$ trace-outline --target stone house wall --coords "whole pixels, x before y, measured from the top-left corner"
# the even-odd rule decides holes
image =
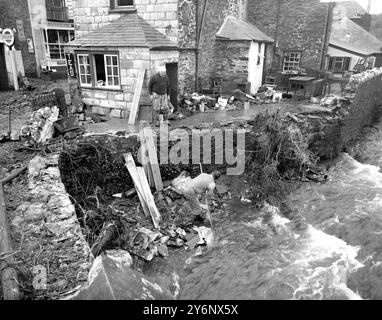
[[[210,87],[213,78],[215,78],[215,63],[214,65],[215,57],[215,35],[223,24],[226,17],[229,16],[234,16],[241,19],[246,19],[246,1],[242,0],[209,0],[208,3],[205,21],[202,31],[200,42],[200,49],[199,76],[201,87]],[[202,8],[199,8],[200,18],[202,15]]]
[[[215,42],[215,75],[217,79],[219,79],[230,82],[232,81],[242,82],[246,82],[248,79],[248,73],[249,51],[251,43],[250,41],[231,41],[221,40]]]
[[[280,58],[274,56],[272,68],[282,69],[282,57],[283,51],[288,50],[302,51],[300,66],[310,68],[320,68],[323,46],[328,10],[328,4],[324,3],[320,3],[320,0],[269,0],[265,1],[259,0],[248,0],[248,21],[258,27],[265,33],[274,39],[278,44],[278,48],[277,52]]]
[[[85,34],[98,29],[107,24],[119,18],[124,13],[119,13],[111,12],[110,2],[111,0],[73,0],[73,15],[76,31],[75,37],[78,38]],[[135,6],[137,10],[137,14],[144,19],[161,32],[169,37],[170,40],[177,41],[178,29],[178,0],[135,0]]]

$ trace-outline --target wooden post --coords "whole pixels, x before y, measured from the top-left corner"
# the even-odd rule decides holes
[[[129,120],[128,124],[130,125],[134,125],[135,123],[139,107],[139,103],[142,91],[143,83],[146,70],[147,69],[142,69],[144,70],[139,70],[139,72],[136,84],[134,95],[133,102],[129,118]]]
[[[14,47],[13,46],[12,50],[9,50],[11,66],[13,78],[14,85],[15,91],[19,91],[19,85],[18,81],[17,74],[16,60]]]
[[[163,184],[161,176],[159,163],[157,155],[157,150],[152,134],[151,128],[145,127],[147,128],[144,128],[143,132],[146,148],[148,150],[149,156],[150,165],[155,185],[157,191],[162,191],[163,189]]]
[[[144,195],[144,191],[140,183],[139,175],[138,174],[136,169],[134,160],[131,154],[124,154],[125,162],[125,164],[133,181],[136,190],[138,195],[144,212],[147,217],[150,216],[150,213],[146,203]]]
[[[12,264],[14,262],[14,258],[12,256],[5,260],[0,260],[0,267],[2,282],[2,288],[4,300],[19,300],[20,295],[19,288],[17,281],[17,273],[12,267],[8,267],[8,264]],[[6,211],[5,198],[3,186],[2,181],[0,184],[0,253],[12,252],[12,247],[10,239]]]

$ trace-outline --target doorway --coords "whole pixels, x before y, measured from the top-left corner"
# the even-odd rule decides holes
[[[5,58],[4,45],[0,44],[0,90],[5,90],[9,89],[8,77],[7,72]]]
[[[177,111],[178,97],[178,63],[169,63],[167,64],[166,65],[166,72],[168,77],[170,81],[170,100],[175,109],[174,111]]]

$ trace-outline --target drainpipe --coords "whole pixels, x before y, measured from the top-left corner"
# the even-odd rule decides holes
[[[278,0],[277,7],[276,26],[275,25],[274,40],[273,53],[278,59],[278,67],[280,67],[280,56],[277,52],[278,44],[278,34],[280,18],[281,8],[281,4],[282,0]],[[271,68],[274,63],[272,62]]]
[[[334,2],[330,2],[328,8],[328,12],[327,16],[326,23],[324,38],[322,52],[321,59],[320,68],[322,71],[325,67],[326,61],[326,56],[328,49],[330,39],[332,22],[333,20],[333,11],[335,4]]]
[[[199,76],[199,60],[200,54],[199,56],[200,50],[200,41],[204,24],[207,9],[208,1],[209,0],[205,0],[204,3],[202,17],[200,24],[201,25],[197,28],[196,43],[195,64],[195,86],[196,92],[199,92],[199,84],[198,80]],[[199,19],[198,18],[198,14],[199,2],[200,1],[196,0],[197,9],[196,10],[196,25],[198,26]]]

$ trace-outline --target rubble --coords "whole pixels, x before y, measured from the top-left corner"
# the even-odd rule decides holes
[[[133,260],[128,251],[118,250],[112,250],[105,252],[96,258],[89,273],[88,280],[88,284],[73,295],[69,296],[64,300],[155,300],[170,300],[174,299],[171,293],[161,287],[151,279],[136,271],[131,268]]]
[[[22,127],[20,132],[20,136],[28,141],[35,143],[45,142],[53,137],[54,133],[54,127],[53,123],[58,119],[59,110],[57,106],[51,108],[47,107],[39,109],[35,112],[26,125]]]

